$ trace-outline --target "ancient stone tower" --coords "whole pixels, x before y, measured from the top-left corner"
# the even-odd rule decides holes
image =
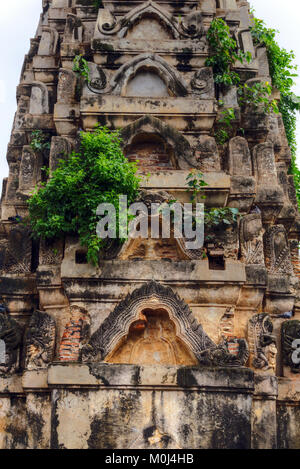
[[[209,54],[207,31],[214,17],[224,18],[242,51],[252,53],[251,63],[236,63],[235,68],[244,83],[270,81],[266,49],[254,46],[249,28],[249,3],[239,0],[140,1],[43,0],[43,14],[23,67],[17,93],[17,110],[8,149],[9,177],[4,181],[1,203],[0,294],[0,448],[300,448],[300,310],[297,286],[299,221],[293,177],[288,174],[291,157],[281,115],[239,108],[235,87],[218,96],[212,70],[204,64]],[[44,177],[43,165],[55,170],[59,159],[66,157],[76,145],[79,128],[91,132],[97,123],[122,129],[124,153],[130,160],[139,160],[140,171],[151,173],[144,181],[141,196],[146,204],[172,197],[186,201],[186,178],[193,167],[203,172],[207,185],[204,189],[206,207],[238,207],[240,215],[236,223],[207,234],[203,250],[189,250],[184,241],[175,238],[130,240],[118,251],[112,245],[97,267],[88,264],[78,238],[35,242],[21,219],[26,216],[28,195]],[[244,128],[243,133],[235,133],[229,141],[219,146],[215,138],[218,101],[222,97],[225,109],[234,108],[237,128]],[[81,83],[73,68],[74,58],[80,54],[88,61],[91,81]],[[41,130],[51,143],[50,150],[35,151],[31,145],[33,132]]]

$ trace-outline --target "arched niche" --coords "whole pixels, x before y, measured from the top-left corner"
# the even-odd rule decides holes
[[[88,344],[82,347],[82,360],[85,362],[101,361],[108,360],[118,348],[120,346],[125,343],[126,339],[132,332],[132,325],[144,320],[145,313],[149,310],[156,314],[160,311],[164,311],[163,316],[165,323],[168,323],[168,328],[173,330],[173,338],[176,330],[176,337],[181,340],[177,344],[183,344],[190,356],[199,359],[203,351],[216,349],[216,345],[207,335],[200,324],[198,323],[188,305],[174,293],[172,289],[164,286],[157,282],[151,281],[143,285],[135,290],[122,301],[118,305],[105,320],[99,328],[92,336]]]
[[[138,319],[133,321],[129,328],[128,334],[121,339],[117,345],[107,357],[105,361],[111,363],[149,365],[197,365],[197,359],[178,335],[177,328],[175,322],[170,319],[170,314],[165,306],[161,308],[158,304],[154,309],[150,303],[150,307],[141,308]]]
[[[144,171],[151,170],[170,170],[176,168],[176,161],[173,147],[166,142],[159,134],[142,132],[134,136],[130,143],[124,147],[124,153],[130,162],[138,161],[139,168]]]
[[[153,0],[148,0],[148,1],[138,6],[132,10],[124,17],[123,25],[118,36],[130,38],[130,40],[135,39],[143,39],[148,38],[156,40],[175,39],[179,37],[179,32],[168,12],[163,9],[159,4],[152,1]]]
[[[147,69],[139,69],[137,73],[131,77],[127,84],[125,91],[125,95],[129,97],[149,97],[153,98],[160,97],[166,97],[170,96],[168,88],[166,84],[162,78],[157,74],[155,70]]]
[[[127,88],[129,83],[140,73],[149,73],[153,77],[155,75],[160,78],[167,88],[169,96],[186,96],[188,93],[188,86],[184,80],[175,68],[171,66],[163,59],[159,55],[151,53],[145,53],[137,56],[120,67],[110,82],[110,86],[113,94],[124,96],[127,96]]]
[[[165,149],[169,157],[173,167],[177,169],[189,169],[197,166],[197,163],[194,157],[189,143],[183,135],[175,129],[161,120],[150,115],[145,115],[145,116],[126,126],[121,130],[122,144],[126,154],[127,149],[132,149],[134,144],[140,140],[139,135],[143,135],[143,138],[153,139],[154,134],[157,142],[162,142],[162,148]]]
[[[156,14],[152,12],[142,14],[136,19],[135,23],[130,26],[126,31],[124,31],[126,39],[133,40],[142,40],[149,39],[158,41],[169,40],[174,39],[174,35],[172,29]]]

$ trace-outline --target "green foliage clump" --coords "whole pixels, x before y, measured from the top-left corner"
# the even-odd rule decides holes
[[[236,223],[239,215],[239,210],[236,208],[224,207],[222,208],[214,208],[210,209],[206,208],[204,210],[204,222],[206,229],[218,228],[220,229],[226,225],[230,225]],[[186,178],[186,182],[188,187],[187,192],[191,192],[191,202],[196,204],[199,195],[208,184],[204,180],[204,174],[197,170],[192,170]],[[201,199],[205,199],[205,195],[200,195]]]
[[[186,178],[186,182],[188,187],[187,192],[192,192],[191,196],[191,200],[193,203],[197,201],[197,197],[199,193],[204,187],[209,185],[203,180],[204,176],[202,172],[196,170],[192,170],[188,175]],[[206,197],[202,194],[201,198],[203,199]]]
[[[90,83],[90,72],[89,68],[88,63],[83,57],[81,54],[80,55],[76,55],[73,61],[73,70],[79,78],[82,78],[89,83]]]
[[[216,140],[219,145],[223,145],[224,144],[229,140],[230,136],[230,132],[232,128],[232,122],[236,119],[235,112],[233,108],[227,108],[222,111],[221,112],[219,117],[217,121],[218,130],[216,131],[215,136]],[[219,105],[223,107],[223,103],[219,101]]]
[[[67,234],[78,234],[82,245],[87,247],[87,261],[97,264],[100,250],[105,247],[105,241],[97,236],[96,227],[99,219],[96,214],[97,207],[101,203],[112,203],[116,209],[117,227],[118,234],[119,206],[119,195],[127,195],[129,205],[137,198],[140,180],[136,174],[137,170],[135,163],[128,162],[121,150],[119,133],[110,131],[102,127],[97,127],[93,133],[81,132],[81,143],[79,153],[73,152],[67,160],[61,160],[58,167],[52,174],[51,178],[34,191],[29,200],[29,217],[32,230],[36,236],[49,239],[60,238]]]
[[[239,51],[236,41],[231,36],[229,27],[224,20],[220,18],[217,18],[213,20],[207,33],[207,39],[209,43],[212,54],[206,61],[206,66],[210,66],[213,68],[215,84],[227,86],[238,85],[240,82],[240,78],[238,74],[231,69],[237,60],[243,63],[245,59],[249,63],[252,58],[251,53]]]
[[[49,136],[44,133],[43,131],[39,130],[33,130],[31,134],[31,142],[30,144],[31,148],[35,151],[41,152],[50,150],[50,140]]]
[[[261,83],[263,82],[256,82],[250,86],[246,83],[238,88],[239,103],[242,108],[249,106],[259,109],[263,112],[267,114],[271,112],[279,113],[279,111],[276,100],[270,100],[270,95],[271,97],[273,91],[272,86],[269,82]]]
[[[212,229],[217,227],[221,227],[225,225],[231,225],[236,223],[239,215],[239,210],[236,208],[226,207],[221,208],[214,208],[208,211],[205,211],[205,218],[204,216],[205,225],[208,229],[210,228]]]
[[[268,83],[255,83],[251,86],[242,83],[239,74],[232,69],[235,65],[237,61],[251,63],[252,57],[250,52],[245,53],[239,50],[235,39],[231,37],[230,29],[224,20],[220,18],[216,18],[212,22],[208,31],[207,37],[212,55],[206,61],[206,65],[213,67],[214,80],[218,87],[222,89],[232,86],[237,86],[238,92],[239,105],[243,108],[247,106],[251,106],[259,109],[266,113],[273,111],[278,113],[279,111],[275,100],[269,100],[272,93],[272,86]],[[232,121],[235,121],[234,109],[230,108],[221,112],[221,116],[217,122],[218,129],[215,135],[218,144],[222,145],[227,142],[230,137],[230,131],[232,128]]]
[[[293,62],[295,56],[292,51],[288,52],[286,49],[281,47],[276,40],[276,29],[268,28],[263,20],[258,19],[253,16],[252,19],[251,33],[255,44],[265,46],[267,51],[270,69],[270,74],[272,79],[272,83],[280,92],[281,96],[278,108],[282,115],[288,142],[292,152],[292,162],[290,171],[294,176],[299,208],[300,206],[300,172],[296,164],[296,153],[297,149],[296,138],[296,111],[300,111],[300,98],[295,95],[292,90],[294,83],[294,78],[298,76],[296,72],[297,68]]]

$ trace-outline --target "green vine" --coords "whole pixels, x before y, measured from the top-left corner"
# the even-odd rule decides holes
[[[204,222],[205,226],[208,230],[216,227],[220,229],[227,225],[235,224],[239,215],[239,210],[236,208],[226,207],[220,208],[204,209]],[[197,201],[199,195],[208,184],[204,180],[204,174],[197,170],[192,170],[186,178],[186,182],[188,187],[187,192],[191,193],[191,202],[194,203]],[[201,200],[205,198],[204,195],[200,195]]]
[[[192,170],[188,175],[186,178],[186,182],[188,187],[187,192],[192,192],[191,197],[191,199],[192,203],[193,203],[197,201],[197,197],[200,192],[205,187],[209,185],[203,180],[204,176],[202,172],[196,170]],[[205,197],[203,194],[201,197],[203,200]]]
[[[79,234],[80,243],[87,248],[87,259],[95,265],[98,263],[99,251],[105,247],[106,241],[97,237],[96,228],[99,219],[96,214],[97,207],[101,203],[110,203],[114,205],[116,211],[117,231],[118,236],[119,204],[119,195],[128,195],[128,205],[137,199],[140,180],[136,174],[137,168],[135,164],[128,162],[121,150],[119,132],[110,132],[104,127],[97,127],[93,133],[81,132],[81,145],[78,153],[73,152],[67,160],[61,160],[58,167],[52,174],[50,179],[36,188],[29,200],[29,218],[31,227],[35,236],[50,239],[63,237],[68,234]]]
[[[229,27],[224,20],[220,18],[217,18],[213,20],[207,33],[207,38],[212,54],[206,61],[206,66],[211,66],[213,69],[215,83],[226,87],[240,84],[240,79],[239,74],[232,70],[232,68],[237,61],[243,62],[246,60],[249,64],[252,59],[251,53],[239,51],[236,42],[231,36]]]
[[[244,110],[247,106],[252,107],[256,110],[260,110],[266,114],[268,114],[272,112],[279,113],[278,106],[276,100],[269,100],[273,90],[272,85],[268,82],[263,83],[261,82],[255,82],[250,86],[246,83],[242,86],[240,85],[238,89],[238,96],[239,104]]]
[[[90,83],[90,72],[89,68],[88,63],[83,57],[81,54],[80,55],[76,55],[73,61],[73,70],[79,78],[82,78],[89,83]]]
[[[50,141],[49,136],[42,131],[40,130],[33,130],[31,134],[31,141],[30,145],[33,150],[38,152],[49,151],[50,149]]]
[[[216,18],[212,22],[207,34],[209,44],[212,55],[206,61],[206,65],[213,67],[214,79],[217,86],[224,90],[231,86],[237,86],[239,106],[243,109],[250,106],[256,109],[259,109],[266,113],[275,112],[279,112],[276,100],[269,100],[272,93],[272,86],[269,82],[261,83],[254,83],[250,86],[242,83],[239,74],[232,69],[237,61],[251,63],[252,57],[250,52],[245,53],[238,50],[238,46],[235,40],[231,36],[229,27],[224,20],[220,18]],[[218,144],[222,145],[227,142],[230,137],[230,132],[234,126],[232,124],[235,119],[235,115],[233,107],[222,111],[217,121],[217,129],[215,136]],[[219,101],[221,108],[225,104]]]
[[[296,112],[300,110],[300,98],[295,95],[292,90],[294,83],[294,78],[298,76],[296,72],[297,68],[293,62],[295,56],[292,51],[289,52],[280,46],[276,40],[276,30],[266,27],[265,22],[252,16],[252,21],[251,32],[255,45],[262,45],[266,47],[269,62],[270,72],[272,83],[279,91],[281,96],[278,107],[281,112],[288,142],[292,152],[292,159],[290,172],[294,177],[299,209],[300,207],[300,172],[296,163],[296,153],[297,149],[296,136]]]
[[[218,129],[215,133],[215,137],[218,144],[221,145],[225,144],[229,139],[230,137],[230,132],[233,126],[232,127],[232,123],[236,118],[234,108],[227,108],[222,111],[221,111],[220,115],[217,120],[217,125]],[[219,104],[222,108],[224,102],[220,101],[219,100]]]

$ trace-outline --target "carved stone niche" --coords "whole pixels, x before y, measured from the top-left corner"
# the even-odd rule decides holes
[[[44,368],[54,359],[56,329],[54,320],[51,316],[44,312],[36,310],[32,315],[29,324],[25,337],[25,369],[30,370]]]
[[[263,229],[262,225],[261,214],[257,213],[251,213],[243,217],[240,222],[240,238],[241,260],[246,264],[257,264],[264,265],[264,257],[263,234]]]
[[[281,339],[282,341],[282,356],[284,368],[284,376],[288,377],[291,375],[300,373],[300,320],[290,320],[282,323]]]
[[[257,182],[257,193],[255,203],[261,210],[263,223],[269,224],[273,223],[283,207],[284,201],[284,195],[282,190],[278,183],[273,146],[272,142],[267,142],[265,143],[256,145],[253,150],[253,156],[254,172]]]
[[[254,199],[255,193],[255,179],[252,174],[252,162],[247,140],[242,137],[237,137],[230,139],[228,147],[227,169],[231,177],[231,189],[229,199],[229,206],[232,207],[238,208],[240,212],[248,212],[250,209]]]
[[[179,32],[176,24],[172,19],[171,15],[158,4],[149,0],[132,9],[122,18],[118,21],[116,17],[107,8],[99,9],[94,38],[109,36],[118,34],[118,37],[128,37],[135,40],[149,38],[156,40],[175,39],[179,37]]]
[[[138,162],[139,169],[143,171],[168,170],[173,170],[176,166],[176,162],[174,158],[174,153],[173,148],[168,145],[159,135],[148,133],[140,133],[133,138],[130,145],[126,146],[123,152],[130,162]]]
[[[280,213],[277,220],[277,223],[284,225],[288,232],[295,219],[296,215],[297,202],[294,206],[291,202],[289,195],[291,188],[289,185],[289,182],[287,174],[286,167],[284,163],[279,163],[277,167],[278,180],[284,194],[284,204]]]
[[[14,226],[10,229],[7,240],[0,240],[0,272],[14,274],[26,274],[31,272],[32,254],[32,240],[28,228],[21,226]]]
[[[283,225],[275,225],[268,228],[264,236],[264,240],[265,260],[267,269],[270,274],[276,274],[293,275],[293,269],[290,257],[290,253],[288,240],[286,231]]]
[[[74,147],[72,140],[65,137],[57,136],[53,136],[51,140],[49,163],[50,172],[54,171],[57,167],[60,160],[66,160],[72,151],[73,151]]]
[[[58,265],[62,262],[64,251],[64,240],[60,239],[56,240],[49,240],[41,239],[40,243],[39,258],[39,265]]]
[[[132,9],[122,18],[118,19],[106,8],[99,9],[97,21],[94,36],[93,47],[96,48],[97,44],[97,39],[104,38],[108,36],[116,36],[121,39],[125,37],[131,41],[151,40],[161,42],[172,39],[178,39],[180,36],[184,38],[199,38],[200,40],[204,33],[202,13],[196,10],[184,16],[180,22],[173,16],[173,18],[159,3],[149,0]]]
[[[37,184],[41,179],[41,170],[43,163],[43,157],[40,152],[36,152],[29,146],[27,145],[23,147],[21,164],[20,165],[19,180],[18,195],[25,196],[29,196],[31,192]]]
[[[57,91],[58,95],[56,100],[61,104],[73,104],[75,100],[75,94],[76,90],[77,78],[74,72],[70,70],[64,69],[59,69],[59,77]]]
[[[224,345],[218,346],[209,338],[193,315],[187,304],[174,293],[171,288],[163,286],[156,282],[152,281],[133,291],[124,299],[104,321],[100,327],[92,336],[88,344],[82,347],[82,361],[87,362],[103,361],[115,363],[127,363],[175,365],[190,365],[198,363],[203,365],[226,366],[239,366],[244,363],[242,353],[237,356],[229,352]]]
[[[200,135],[197,144],[195,151],[195,157],[198,163],[198,167],[201,171],[206,172],[212,171],[216,172],[221,171],[220,156],[219,157],[218,147],[214,138],[206,135]]]
[[[123,260],[155,260],[168,259],[173,261],[177,261],[191,259],[203,259],[204,248],[196,249],[189,249],[187,243],[193,240],[182,237],[177,238],[174,234],[174,226],[170,225],[170,236],[163,238],[162,214],[151,212],[151,205],[162,206],[164,203],[167,209],[168,202],[173,200],[174,196],[165,191],[159,191],[141,190],[137,202],[143,204],[140,207],[142,212],[148,214],[148,238],[141,237],[127,240],[123,245],[116,240],[112,240],[106,244],[105,248],[101,253],[101,259],[110,260],[117,258]],[[160,237],[156,238],[151,238],[151,217],[159,217],[156,221]]]
[[[277,158],[280,153],[281,147],[282,147],[281,136],[279,129],[278,121],[278,117],[275,113],[271,113],[268,117],[268,121],[269,131],[267,137],[267,141],[269,141],[273,144],[274,148],[274,152],[277,161]]]
[[[57,50],[58,43],[59,37],[58,33],[55,28],[51,28],[47,26],[43,26],[42,31],[42,35],[38,51],[38,55],[45,56],[52,56],[56,54]]]
[[[191,81],[191,85],[192,93],[196,95],[201,97],[201,99],[215,99],[215,89],[212,69],[208,67],[202,67],[194,73],[194,75]]]
[[[151,137],[155,136],[156,141],[159,137],[163,142],[163,146],[167,151],[170,163],[177,169],[189,169],[192,167],[198,168],[199,164],[192,152],[191,146],[186,138],[172,126],[166,124],[157,118],[149,115],[146,115],[123,128],[121,134],[125,153],[139,137],[137,136],[142,135]]]
[[[156,93],[155,87],[159,87],[158,95],[162,97],[171,97],[184,96],[188,95],[189,90],[187,84],[178,71],[165,60],[157,54],[151,53],[144,53],[135,57],[120,67],[110,82],[111,93],[115,95],[128,96],[132,96],[153,97],[153,93]],[[137,81],[133,84],[133,80],[137,79],[140,74],[145,74]],[[149,74],[146,78],[145,73]],[[145,84],[143,82],[145,78]]]
[[[273,324],[268,314],[262,313],[254,315],[249,321],[248,326],[248,338],[250,353],[250,363],[255,369],[265,371],[269,370],[275,372],[276,370],[276,355],[277,357],[276,339],[273,333]]]
[[[226,226],[221,224],[219,227],[205,228],[205,245],[207,249],[208,257],[217,257],[222,256],[226,259],[230,259],[237,260],[239,251],[239,239],[238,224],[234,223]]]
[[[33,115],[38,115],[49,114],[49,95],[47,86],[41,82],[33,82],[32,85],[29,113]]]
[[[0,363],[0,375],[12,374],[18,370],[20,363],[20,347],[21,349],[23,331],[21,326],[11,317],[6,309],[2,304],[0,315],[0,341],[2,341],[2,355],[5,355]]]
[[[83,27],[81,19],[76,16],[76,15],[69,13],[68,12],[67,16],[65,29],[63,38],[63,42],[68,44],[73,43],[82,43],[83,39]]]

